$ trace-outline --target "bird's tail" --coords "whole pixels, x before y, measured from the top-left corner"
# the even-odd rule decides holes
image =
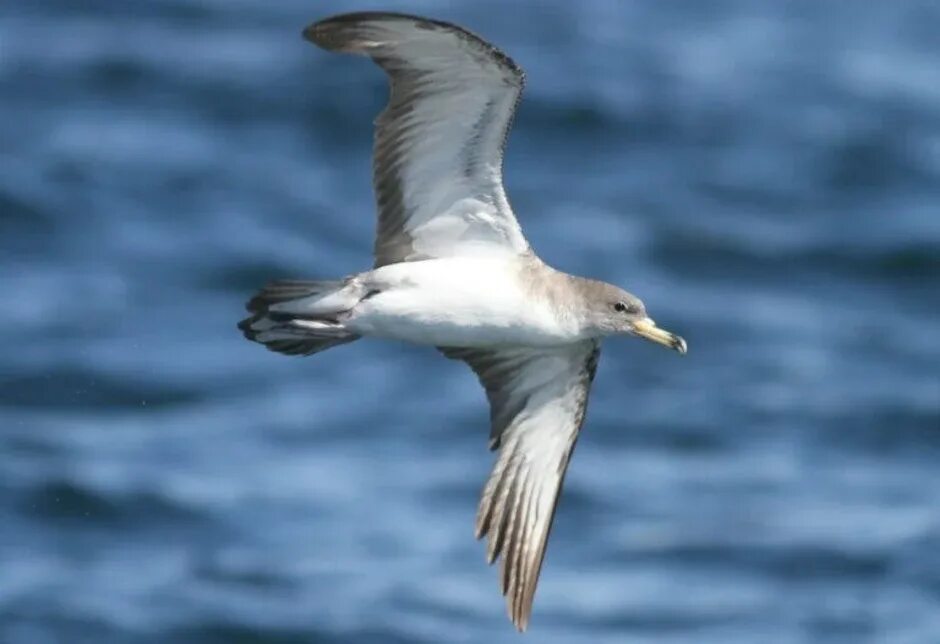
[[[344,314],[360,299],[348,291],[349,280],[326,280],[322,281],[280,281],[269,284],[259,292],[247,303],[246,308],[252,315],[239,323],[238,327],[248,339],[263,344],[270,350],[289,355],[309,355],[336,346],[357,340],[360,336],[346,329],[343,324]]]

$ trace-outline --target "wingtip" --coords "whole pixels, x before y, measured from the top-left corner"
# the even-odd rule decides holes
[[[303,39],[311,42],[316,43],[316,30],[319,23],[315,22],[308,25],[302,30],[301,35]]]
[[[374,11],[363,11],[334,15],[308,25],[302,32],[303,38],[328,51],[366,53],[375,45],[369,38],[363,39],[363,34],[372,35],[371,30],[382,23],[407,22],[419,28],[435,31],[440,30],[453,33],[462,38],[473,42],[480,47],[510,71],[521,86],[525,84],[525,74],[521,67],[510,57],[485,39],[473,32],[457,24],[406,13]]]
[[[403,19],[409,19],[417,21],[424,20],[418,17],[389,12],[354,12],[335,15],[320,20],[309,25],[303,29],[302,35],[304,39],[330,51],[345,51],[350,49],[350,42],[354,40],[354,36],[360,32],[365,23],[372,21]]]
[[[529,623],[530,613],[523,608],[514,605],[510,602],[508,609],[509,617],[518,632],[523,633],[527,630]]]
[[[303,29],[302,34],[303,39],[327,50],[336,50],[341,46],[341,42],[337,35],[336,23],[333,18],[328,18],[310,24]]]
[[[343,27],[358,21],[360,14],[340,14],[323,19],[310,24],[303,29],[302,38],[320,47],[330,51],[341,49],[344,42],[348,41],[348,37],[343,37]]]

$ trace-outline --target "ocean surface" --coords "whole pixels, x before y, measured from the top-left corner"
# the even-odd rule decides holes
[[[510,642],[937,643],[940,632],[940,4],[929,1],[496,2],[316,2],[309,0],[10,0],[0,3],[0,638],[2,644],[225,644]],[[485,399],[470,370],[429,349],[367,340],[300,360],[266,352],[236,331],[246,298],[271,278],[340,276],[369,267],[374,219],[370,179],[371,120],[385,102],[385,77],[366,60],[322,53],[299,38],[303,26],[330,13],[385,7],[460,22],[501,46],[527,70],[528,85],[509,144],[505,173],[510,197],[534,249],[560,269],[616,282],[642,297],[658,323],[688,339],[686,358],[633,338],[606,342],[586,423],[569,471],[527,636],[515,634],[473,526],[478,494],[491,465]]]

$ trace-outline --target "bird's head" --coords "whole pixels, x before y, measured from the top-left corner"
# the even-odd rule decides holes
[[[635,335],[658,343],[685,354],[687,350],[686,341],[681,337],[658,327],[647,314],[645,306],[638,297],[615,286],[601,282],[593,282],[588,290],[588,309],[589,313],[588,328],[593,332],[601,336],[620,335]]]

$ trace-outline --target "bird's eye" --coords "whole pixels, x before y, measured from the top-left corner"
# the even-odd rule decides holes
[[[627,306],[624,302],[616,302],[613,307],[615,311],[620,312],[626,312],[628,307]]]

